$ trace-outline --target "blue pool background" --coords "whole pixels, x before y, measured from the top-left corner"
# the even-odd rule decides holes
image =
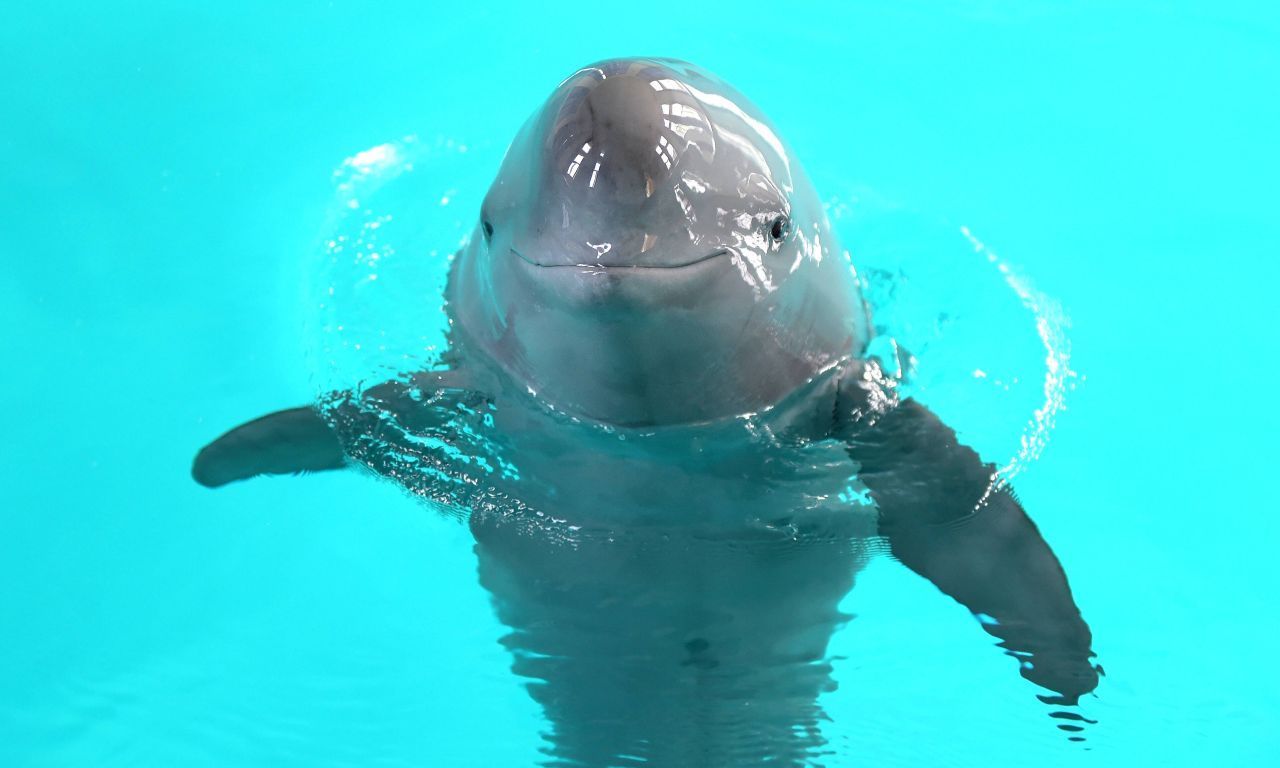
[[[982,632],[923,581],[883,559],[862,575],[847,607],[859,616],[832,643],[840,689],[826,698],[835,765],[1259,765],[1280,755],[1275,551],[1280,527],[1273,512],[1276,263],[1280,250],[1275,181],[1280,171],[1280,14],[1264,3],[973,2],[806,5],[690,3],[574,6],[281,3],[266,9],[143,3],[10,8],[0,29],[0,353],[5,430],[0,455],[0,766],[529,766],[538,759],[540,715],[509,670],[497,623],[476,580],[468,532],[379,483],[350,473],[249,483],[211,494],[188,479],[189,458],[204,441],[240,419],[311,397],[299,287],[332,199],[331,170],[352,153],[410,133],[501,145],[549,89],[577,65],[608,56],[650,53],[692,59],[735,83],[769,114],[820,183],[843,179],[893,201],[964,224],[1067,309],[1077,384],[1042,459],[1019,479],[1019,494],[1065,565],[1109,676],[1080,710],[1097,721],[1085,746],[1069,744]]]

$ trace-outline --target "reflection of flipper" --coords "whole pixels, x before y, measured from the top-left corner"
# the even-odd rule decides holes
[[[265,474],[292,474],[342,468],[345,464],[342,446],[337,436],[314,408],[302,407],[272,413],[234,428],[205,447],[197,455],[192,468],[193,479],[207,487],[217,487],[231,482]]]
[[[1009,488],[993,487],[994,467],[958,441],[956,434],[920,403],[907,399],[881,416],[872,426],[848,428],[846,437],[850,455],[860,464],[860,476],[880,510],[880,528],[897,559],[969,609],[1010,654],[1022,660],[1022,676],[1059,694],[1046,700],[1070,704],[1097,686],[1098,671],[1091,661],[1091,632],[1078,611],[1060,564]]]

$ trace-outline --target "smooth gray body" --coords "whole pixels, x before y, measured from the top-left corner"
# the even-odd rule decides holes
[[[913,400],[901,401],[875,361],[862,358],[871,332],[856,278],[827,224],[818,198],[800,167],[759,111],[724,83],[680,61],[632,59],[601,62],[567,78],[519,132],[483,205],[474,236],[454,262],[446,297],[451,321],[450,370],[414,374],[356,393],[337,393],[320,408],[283,411],[239,427],[202,450],[192,471],[208,486],[259,474],[337,468],[354,460],[428,498],[467,512],[476,539],[481,579],[512,632],[505,640],[550,721],[550,764],[607,766],[642,758],[655,765],[803,765],[822,749],[818,695],[833,686],[824,657],[830,635],[846,619],[837,608],[866,557],[883,548],[968,608],[1019,662],[1022,675],[1054,692],[1045,699],[1068,705],[1097,685],[1089,635],[1056,559],[1007,487],[929,411]]]

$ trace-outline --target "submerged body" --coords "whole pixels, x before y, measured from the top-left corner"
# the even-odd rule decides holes
[[[800,765],[822,748],[820,694],[835,687],[825,655],[829,639],[847,618],[838,607],[874,547],[876,516],[871,506],[851,510],[849,488],[856,468],[838,443],[798,440],[786,446],[761,434],[769,419],[610,434],[588,423],[514,432],[510,453],[529,478],[555,477],[555,489],[524,488],[522,500],[549,510],[553,519],[509,509],[471,515],[481,583],[493,596],[499,618],[513,630],[503,641],[515,656],[514,672],[531,681],[529,689],[553,725],[548,752],[565,765],[617,765],[621,755],[635,755],[656,766],[734,766],[755,764],[768,756],[780,765]]]
[[[820,746],[818,695],[832,685],[822,658],[857,570],[883,541],[895,557],[967,607],[1020,663],[1021,673],[1070,704],[1097,684],[1089,637],[1057,561],[1015,499],[984,462],[919,402],[899,399],[876,361],[864,358],[870,327],[855,275],[829,230],[815,191],[762,114],[726,84],[681,62],[638,59],[603,62],[567,78],[518,134],[485,201],[473,238],[454,260],[446,298],[451,321],[450,365],[256,420],[221,437],[197,456],[195,477],[210,486],[259,474],[338,468],[355,461],[429,499],[465,511],[476,536],[481,579],[512,632],[507,641],[552,725],[553,758],[574,765],[612,765],[638,757],[660,765],[800,764]]]

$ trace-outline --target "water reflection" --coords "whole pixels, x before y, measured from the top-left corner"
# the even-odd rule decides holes
[[[836,688],[825,653],[831,634],[849,618],[837,609],[865,555],[865,546],[846,540],[729,542],[653,532],[616,538],[592,537],[572,545],[550,543],[492,516],[473,519],[481,583],[492,593],[499,618],[513,630],[503,641],[514,656],[513,671],[530,681],[527,689],[549,718],[548,764],[602,766],[635,764],[721,766],[754,764],[801,765],[823,753],[821,693]]]

